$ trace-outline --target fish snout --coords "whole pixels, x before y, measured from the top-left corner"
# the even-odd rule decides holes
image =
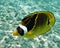
[[[14,30],[16,31],[13,31],[13,35],[16,36],[18,35],[18,30]]]

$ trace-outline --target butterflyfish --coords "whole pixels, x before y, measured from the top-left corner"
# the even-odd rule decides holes
[[[53,26],[55,22],[55,18],[53,13],[48,11],[36,11],[38,12],[34,12],[29,14],[22,19],[20,23],[16,29],[13,33],[13,35],[18,36],[24,37],[27,38],[33,38],[37,36],[35,35],[39,35],[47,33]]]

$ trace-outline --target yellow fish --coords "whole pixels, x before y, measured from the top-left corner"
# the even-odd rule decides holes
[[[17,28],[13,33],[13,35],[18,36],[20,36],[28,38],[32,38],[36,37],[36,35],[44,34],[45,33],[49,31],[54,24],[55,22],[55,18],[53,14],[54,13],[52,13],[48,11],[36,11],[38,12],[31,13],[24,18],[23,18],[21,22]]]

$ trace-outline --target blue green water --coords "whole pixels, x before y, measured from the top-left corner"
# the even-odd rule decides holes
[[[60,48],[60,0],[0,0],[0,48]],[[56,19],[55,25],[53,27],[49,32],[43,35],[40,35],[33,39],[26,39],[22,37],[18,38],[20,37],[17,37],[13,36],[12,32],[18,25],[23,18],[27,15],[32,12],[36,12],[34,11],[49,11],[53,13]]]

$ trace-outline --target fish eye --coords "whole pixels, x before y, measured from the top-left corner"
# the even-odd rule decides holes
[[[24,35],[24,30],[22,28],[21,29],[19,25],[17,28],[19,34],[22,36]]]

